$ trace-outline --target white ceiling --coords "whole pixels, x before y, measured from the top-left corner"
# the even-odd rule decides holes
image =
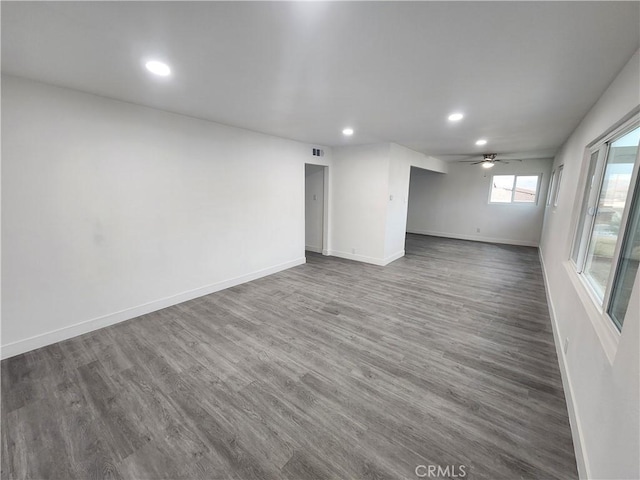
[[[402,2],[257,3],[249,2],[2,2],[2,72],[310,143],[337,145],[393,141],[445,160],[488,151],[524,157],[545,157],[554,153],[640,45],[640,2]],[[174,71],[169,79],[154,78],[141,67],[146,58],[164,59]],[[455,126],[445,119],[453,111],[465,112],[466,118]],[[351,139],[342,136],[341,129],[350,125],[357,131]],[[483,136],[490,141],[485,147],[476,147],[473,142]]]

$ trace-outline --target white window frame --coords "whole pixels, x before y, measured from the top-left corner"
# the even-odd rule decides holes
[[[632,205],[640,167],[640,149],[637,155],[623,212],[619,232],[612,259],[612,265],[603,295],[602,301],[593,287],[583,274],[596,217],[598,200],[601,194],[609,149],[611,143],[640,126],[640,114],[635,113],[632,117],[613,128],[588,146],[585,150],[584,177],[581,182],[582,201],[577,206],[577,210],[573,225],[574,236],[569,254],[569,263],[588,297],[597,309],[600,325],[595,325],[598,332],[603,332],[605,336],[607,345],[617,345],[621,331],[608,312],[611,299],[612,289],[618,270],[622,245],[627,230],[629,213]],[[577,233],[582,215],[586,215],[581,234]],[[592,177],[588,179],[591,165],[596,162]],[[573,258],[576,247],[578,254],[575,262]],[[597,153],[595,160],[591,158]],[[612,354],[609,349],[610,358]]]
[[[562,179],[564,167],[564,165],[560,165],[557,170],[557,178],[555,187],[554,194],[553,206],[556,207],[558,206],[560,191],[561,191]]]
[[[488,202],[491,205],[508,205],[531,206],[537,206],[539,201],[540,193],[540,189],[542,182],[542,177],[543,173],[506,173],[494,174],[492,175],[489,189]],[[516,191],[515,188],[518,177],[526,177],[529,176],[536,176],[537,180],[535,198],[534,202],[515,201],[514,199]],[[514,178],[512,187],[511,200],[508,202],[492,202],[491,199],[494,182],[494,176],[513,176]]]
[[[548,190],[547,197],[546,205],[549,206],[551,205],[553,197],[554,197],[554,190],[556,183],[556,172],[555,168],[552,172]]]

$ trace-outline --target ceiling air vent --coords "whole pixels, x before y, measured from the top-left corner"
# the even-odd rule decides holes
[[[317,156],[321,157],[324,156],[324,151],[320,149],[314,148],[313,147],[312,152],[313,156]]]

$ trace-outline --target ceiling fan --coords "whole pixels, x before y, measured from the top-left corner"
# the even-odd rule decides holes
[[[465,161],[465,160],[459,161],[462,163],[470,163],[473,165],[481,164],[483,168],[492,168],[497,162],[507,164],[510,162],[503,160],[497,159],[497,154],[492,153],[490,154],[484,154],[483,159],[479,161],[469,160]],[[514,161],[520,161],[519,159]]]

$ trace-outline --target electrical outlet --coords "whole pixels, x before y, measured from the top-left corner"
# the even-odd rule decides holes
[[[566,356],[568,349],[569,343],[569,339],[570,338],[566,337],[564,343],[564,348],[563,346],[564,353]]]
[[[313,196],[313,200],[316,201],[317,199],[317,195],[314,194]]]
[[[389,200],[392,201],[393,201],[393,197],[394,199],[393,195],[390,195]]]
[[[475,229],[477,230],[477,233],[480,233],[480,228]]]

